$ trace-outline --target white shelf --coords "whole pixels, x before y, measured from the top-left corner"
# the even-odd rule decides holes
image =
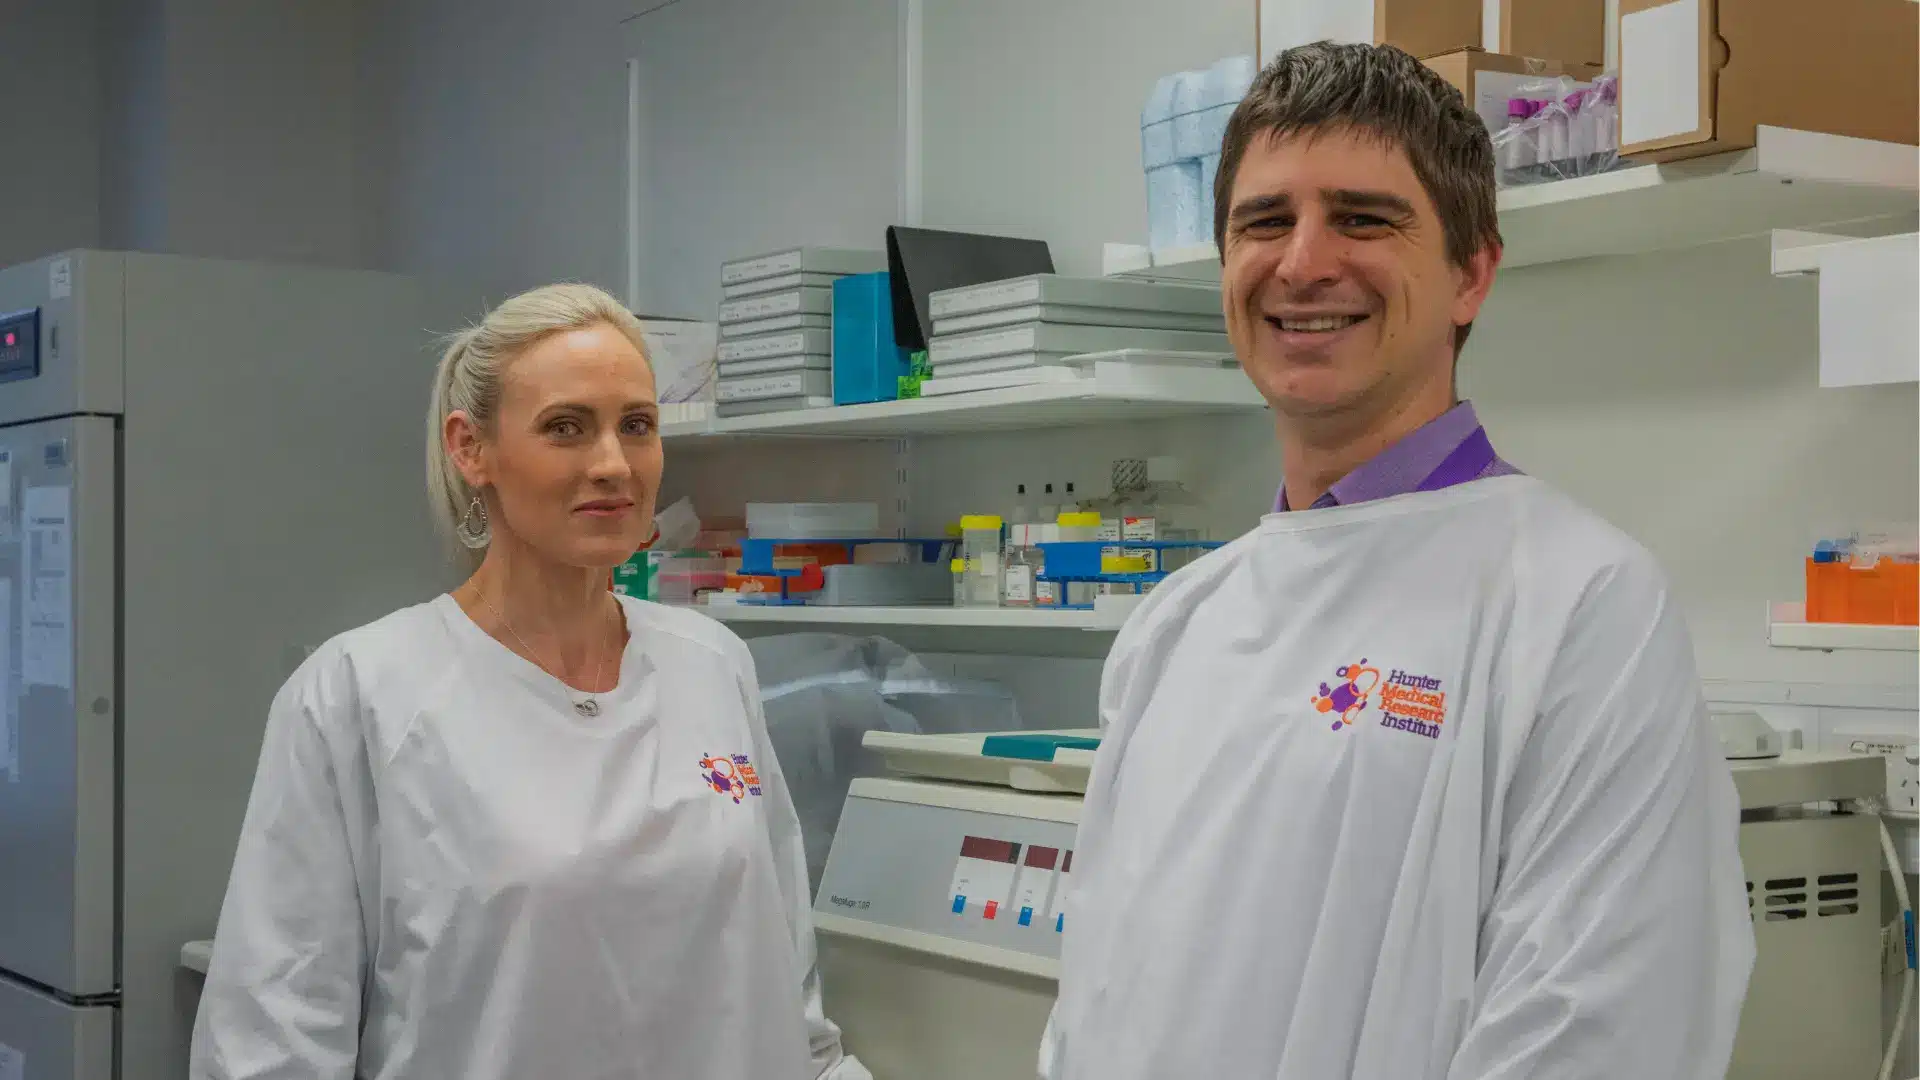
[[[1667,250],[1768,233],[1775,230],[1913,213],[1920,184],[1920,154],[1915,147],[1763,126],[1752,149],[1665,165],[1636,167],[1561,182],[1505,189],[1499,196],[1500,224],[1507,246],[1503,266],[1524,266],[1590,256]]]
[[[1265,402],[1238,368],[1215,369],[1099,362],[1083,380],[1044,383],[951,395],[663,425],[663,436],[676,444],[763,436],[889,438],[1165,418],[1210,413],[1261,410]]]
[[[1825,261],[1845,247],[1867,243],[1871,239],[1842,234],[1788,229],[1778,229],[1771,232],[1771,273],[1777,277],[1792,277],[1817,275]]]
[[[1769,642],[1773,647],[1823,651],[1850,650],[1920,652],[1920,627],[1805,622],[1805,605],[1798,602],[1775,603],[1770,613]]]
[[[1218,286],[1220,277],[1220,259],[1217,247],[1211,241],[1202,244],[1170,249],[1153,250],[1143,246],[1125,245],[1109,245],[1103,271],[1106,276],[1116,276],[1142,280],[1179,283],[1201,283]]]
[[[1662,165],[1632,167],[1588,177],[1504,189],[1498,193],[1499,223],[1505,244],[1503,270],[1588,257],[1677,249],[1787,229],[1914,214],[1920,183],[1920,152],[1911,146],[1762,126],[1753,149]],[[1121,276],[1178,280],[1218,280],[1219,258],[1211,243],[1199,249],[1163,252],[1154,266],[1122,270]]]
[[[1820,385],[1827,388],[1912,383],[1920,380],[1920,326],[1914,318],[1913,299],[1920,294],[1920,234],[1910,232],[1868,237],[1785,229],[1772,232],[1771,271],[1779,277],[1818,277]]]
[[[721,605],[695,608],[718,621],[737,624],[769,624],[807,627],[826,626],[904,627],[1021,630],[1061,630],[1115,633],[1124,621],[1124,614],[1081,610],[1063,611],[1021,608],[896,607],[838,607]]]

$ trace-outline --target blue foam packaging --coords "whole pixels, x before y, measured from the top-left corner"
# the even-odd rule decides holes
[[[831,339],[833,399],[836,405],[858,404],[897,399],[899,378],[908,374],[908,351],[895,342],[890,273],[877,272],[844,276],[834,283]]]
[[[1198,161],[1182,160],[1151,170],[1147,175],[1149,243],[1152,248],[1163,250],[1198,243],[1211,227],[1210,219],[1204,229],[1200,227],[1205,197],[1202,187],[1201,169]]]
[[[1209,127],[1206,121],[1205,112],[1210,104],[1209,95],[1212,85],[1205,71],[1190,71],[1179,74],[1174,100],[1175,154],[1182,159],[1196,159],[1203,154],[1219,150],[1218,140],[1209,143],[1207,138]]]
[[[1160,77],[1143,108],[1141,115],[1142,147],[1142,168],[1147,172],[1175,162],[1179,158],[1175,152],[1172,119],[1174,107],[1174,95],[1179,83],[1178,74]]]
[[[1211,236],[1215,202],[1215,187],[1221,156],[1218,152],[1202,156],[1199,160],[1200,213],[1204,238]]]
[[[1212,236],[1213,190],[1227,121],[1257,75],[1258,67],[1252,56],[1233,56],[1220,60],[1206,69],[1169,74],[1158,79],[1141,113],[1142,163],[1146,178],[1149,244],[1157,250],[1205,243]]]

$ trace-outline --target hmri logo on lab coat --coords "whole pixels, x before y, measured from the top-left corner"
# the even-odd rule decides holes
[[[756,797],[763,795],[760,779],[748,756],[743,754],[727,755],[704,755],[699,762],[701,778],[713,792],[730,797],[738,805],[749,795]]]
[[[1335,684],[1321,682],[1317,693],[1310,700],[1319,713],[1334,715],[1331,730],[1339,731],[1353,724],[1377,698],[1381,715],[1380,726],[1437,740],[1444,720],[1446,696],[1440,679],[1393,668],[1384,681],[1380,670],[1363,657],[1359,661],[1337,667]]]

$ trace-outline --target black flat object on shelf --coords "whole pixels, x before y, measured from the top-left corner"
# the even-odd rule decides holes
[[[896,226],[888,228],[886,235],[896,344],[911,350],[924,350],[932,334],[928,299],[933,292],[1036,274],[1052,274],[1054,269],[1049,247],[1044,241]]]

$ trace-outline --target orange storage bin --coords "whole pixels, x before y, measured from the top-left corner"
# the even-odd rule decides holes
[[[1806,617],[1809,622],[1875,625],[1920,625],[1920,564],[1883,557],[1870,566],[1858,566],[1848,561],[1818,562],[1810,558],[1806,560]]]
[[[1846,563],[1827,561],[1821,562],[1810,557],[1805,560],[1806,621],[1816,623],[1843,623],[1849,621],[1843,616],[1846,609],[1845,590],[1848,567]]]

